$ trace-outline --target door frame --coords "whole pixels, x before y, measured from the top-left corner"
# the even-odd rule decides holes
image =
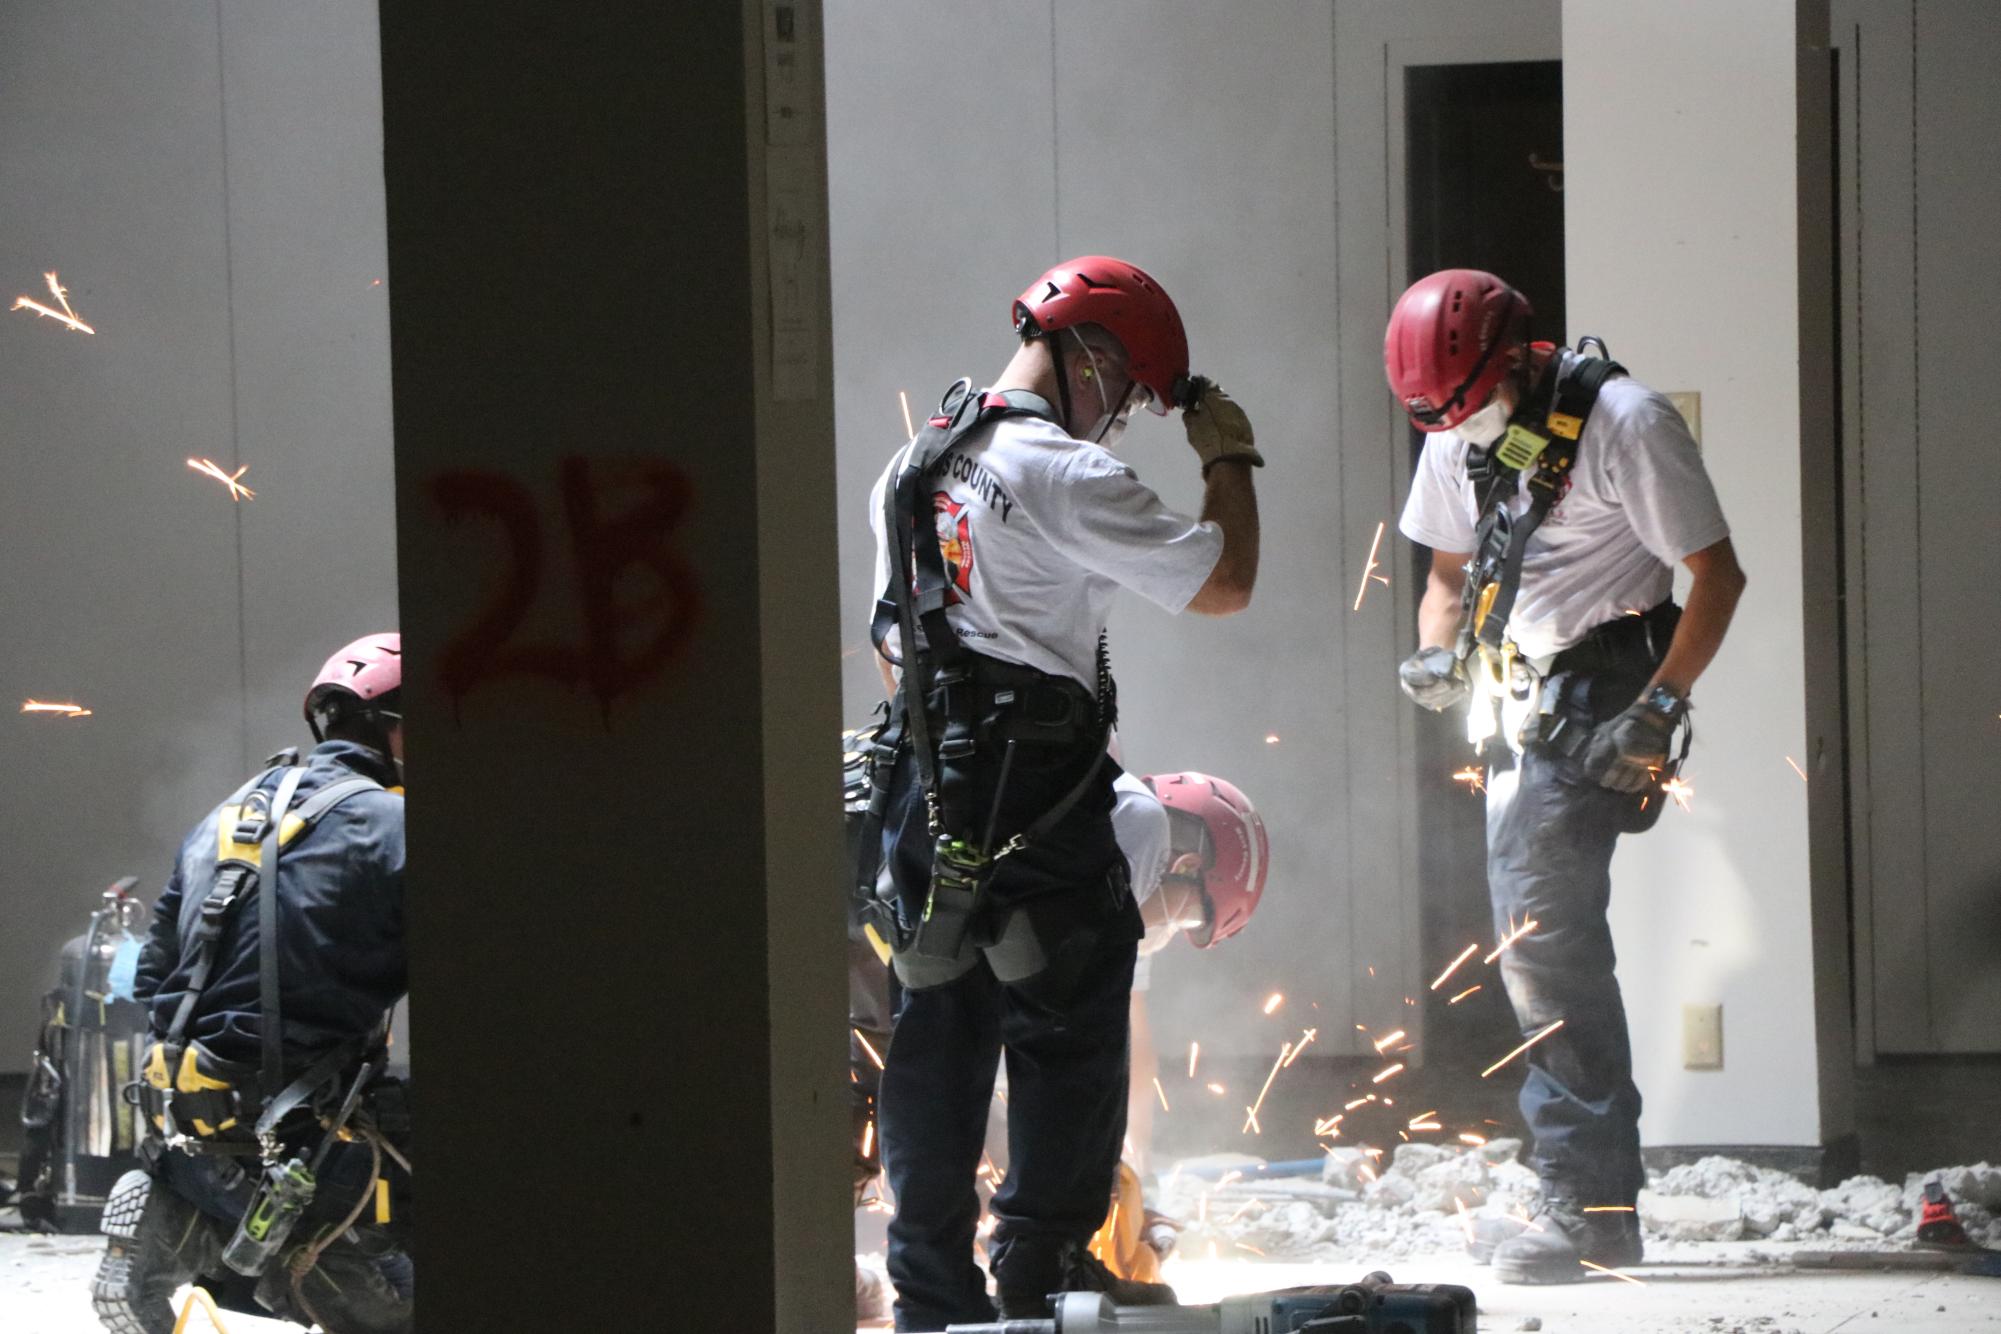
[[[1561,0],[1357,0],[1334,7],[1335,203],[1338,272],[1336,321],[1340,372],[1336,430],[1343,459],[1341,526],[1349,534],[1373,534],[1378,521],[1386,525],[1378,562],[1393,574],[1409,566],[1394,557],[1395,524],[1409,492],[1408,438],[1382,379],[1382,336],[1393,302],[1410,280],[1405,234],[1406,80],[1410,66],[1558,60],[1562,59]],[[1417,809],[1415,714],[1394,683],[1392,666],[1415,641],[1415,599],[1393,584],[1388,595],[1354,614],[1373,618],[1363,632],[1344,636],[1345,765],[1351,797],[1347,813],[1350,873],[1394,887],[1396,909],[1386,920],[1356,919],[1356,958],[1389,961],[1377,975],[1355,979],[1355,1013],[1376,1022],[1393,1018],[1411,1032],[1422,1062],[1426,962],[1422,956],[1422,912]],[[1356,589],[1365,574],[1368,549],[1344,552],[1343,587]]]

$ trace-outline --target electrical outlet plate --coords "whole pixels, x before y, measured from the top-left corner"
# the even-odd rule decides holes
[[[1699,449],[1702,444],[1701,409],[1701,395],[1699,391],[1668,391],[1665,395],[1683,418]]]
[[[1682,1052],[1684,1069],[1692,1070],[1713,1070],[1723,1068],[1722,1008],[1720,1004],[1685,1004],[1682,1008]]]

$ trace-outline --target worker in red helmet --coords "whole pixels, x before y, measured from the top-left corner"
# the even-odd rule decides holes
[[[1151,1136],[1158,1065],[1147,1004],[1153,957],[1179,937],[1205,950],[1241,932],[1260,902],[1269,868],[1269,847],[1264,825],[1248,798],[1235,785],[1200,772],[1119,777],[1114,821],[1120,845],[1128,860],[1146,932],[1140,944],[1131,1004],[1132,1056],[1128,1100],[1127,1159],[1141,1178],[1151,1173]]]
[[[1120,1284],[1086,1249],[1110,1194],[1125,1122],[1128,1002],[1140,920],[1110,820],[1117,765],[1105,753],[1116,700],[1102,633],[1115,592],[1130,588],[1167,611],[1228,615],[1248,605],[1257,572],[1258,521],[1250,469],[1261,463],[1246,416],[1222,391],[1190,375],[1187,337],[1175,305],[1152,276],[1122,259],[1090,255],[1050,268],[1013,303],[1017,350],[991,389],[956,384],[914,439],[891,460],[871,498],[880,600],[872,631],[893,703],[889,725],[873,746],[871,803],[856,884],[875,899],[904,996],[882,1079],[879,1128],[886,1170],[898,1203],[887,1254],[901,1330],[993,1320],[995,1308],[973,1255],[981,1140],[999,1058],[1008,1060],[1012,1153],[989,1255],[1004,1316],[1048,1317],[1050,1293],[1095,1288],[1127,1303],[1172,1300],[1162,1285]],[[1171,511],[1112,448],[1138,411],[1180,413],[1205,481],[1200,517]]]
[[[1153,957],[1179,937],[1204,951],[1243,931],[1261,900],[1270,865],[1269,845],[1263,821],[1248,798],[1230,782],[1195,771],[1138,777],[1123,773],[1116,781],[1113,819],[1119,845],[1126,857],[1145,929],[1134,974],[1130,1012],[1131,1045],[1125,1148],[1112,1210],[1091,1243],[1094,1251],[1120,1277],[1154,1280],[1178,1228],[1145,1206],[1146,1183],[1152,1176],[1152,1135],[1159,1064],[1148,1010]]]
[[[335,1334],[398,1334],[411,1328],[410,1271],[400,1216],[407,1196],[408,1127],[401,1083],[385,1076],[388,1011],[406,992],[403,910],[404,836],[400,638],[391,632],[358,639],[328,659],[306,694],[304,713],[317,744],[302,763],[295,750],[282,752],[198,824],[183,842],[137,966],[135,996],[149,1010],[151,1032],[139,1090],[155,1133],[141,1153],[151,1170],[128,1173],[111,1191],[101,1226],[110,1240],[91,1292],[100,1319],[117,1334],[166,1334],[176,1326],[170,1297],[185,1282],[254,1279],[259,1304]]]
[[[1496,275],[1462,268],[1433,274],[1410,286],[1393,309],[1384,356],[1391,389],[1426,439],[1400,529],[1433,553],[1418,619],[1418,650],[1398,668],[1404,692],[1427,709],[1467,708],[1469,738],[1486,758],[1488,884],[1496,938],[1533,918],[1537,926],[1500,956],[1502,977],[1524,1038],[1547,1033],[1527,1053],[1521,1104],[1542,1186],[1535,1223],[1489,1219],[1476,1230],[1473,1249],[1508,1283],[1570,1282],[1590,1274],[1578,1261],[1620,1267],[1642,1256],[1633,1204],[1643,1181],[1638,1130],[1639,1105],[1607,914],[1612,853],[1620,833],[1642,832],[1659,817],[1688,745],[1691,688],[1719,649],[1746,581],[1696,444],[1676,407],[1605,357],[1602,341],[1582,339],[1576,351],[1529,340],[1530,302]],[[1692,576],[1685,607],[1671,598],[1675,566]]]

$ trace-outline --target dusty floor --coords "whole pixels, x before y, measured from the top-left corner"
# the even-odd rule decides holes
[[[1546,1334],[1935,1334],[2001,1330],[2001,1279],[1935,1275],[1805,1274],[1751,1261],[1753,1254],[1783,1255],[1783,1249],[1743,1242],[1680,1245],[1672,1262],[1650,1263],[1634,1271],[1644,1288],[1610,1280],[1556,1289],[1517,1288],[1494,1284],[1464,1256],[1446,1253],[1406,1257],[1387,1266],[1399,1281],[1463,1283],[1479,1293],[1482,1332],[1506,1334],[1536,1316]],[[10,1334],[98,1334],[85,1289],[102,1246],[96,1238],[0,1234],[0,1326]],[[1170,1260],[1167,1274],[1185,1303],[1208,1301],[1233,1293],[1354,1279],[1371,1265],[1360,1255],[1351,1263],[1284,1264],[1190,1259]],[[297,1327],[233,1314],[224,1316],[231,1334],[279,1334]],[[206,1332],[198,1316],[189,1329]]]

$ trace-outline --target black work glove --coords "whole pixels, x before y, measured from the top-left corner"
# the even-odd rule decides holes
[[[1471,691],[1461,665],[1452,650],[1442,647],[1423,648],[1399,664],[1399,682],[1406,695],[1420,706],[1435,712],[1443,712],[1465,699]]]
[[[1674,729],[1687,705],[1659,688],[1594,730],[1582,764],[1587,777],[1594,777],[1606,789],[1637,794],[1654,785],[1667,764]]]

